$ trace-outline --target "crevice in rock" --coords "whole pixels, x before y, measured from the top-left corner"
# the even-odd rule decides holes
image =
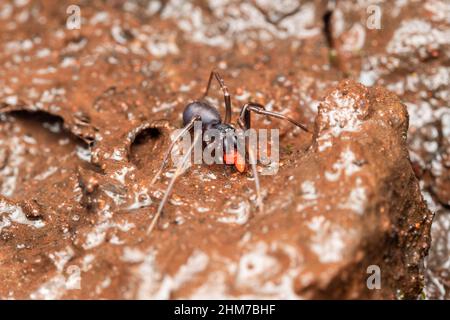
[[[86,140],[75,134],[65,126],[65,122],[63,118],[57,115],[52,114],[45,111],[14,110],[4,113],[8,114],[14,118],[19,119],[26,121],[41,123],[46,129],[55,134],[63,136],[67,136],[71,139],[73,143],[77,144],[87,149],[89,148],[90,144]]]
[[[328,56],[330,65],[337,68],[337,59],[336,52],[332,35],[332,28],[331,21],[333,13],[333,9],[335,5],[334,0],[328,7],[322,18],[323,22],[323,29],[322,31],[324,35],[326,42],[326,44],[329,50],[329,54]]]
[[[139,167],[142,167],[146,161],[145,159],[149,159],[154,158],[155,151],[159,149],[163,146],[163,139],[161,139],[163,135],[161,129],[153,127],[145,129],[138,133],[132,143],[131,142],[129,157],[130,161]]]

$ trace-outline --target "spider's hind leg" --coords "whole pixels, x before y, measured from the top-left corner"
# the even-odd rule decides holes
[[[200,137],[203,135],[197,133],[193,142],[186,153],[183,157],[170,181],[162,199],[148,229],[147,230],[147,234],[150,234],[154,228],[159,218],[162,214],[163,209],[168,200],[176,180],[184,171],[185,166],[188,160],[190,159],[191,153]]]
[[[173,140],[167,150],[163,158],[163,160],[158,170],[154,176],[150,183],[152,185],[158,180],[165,166],[168,162],[168,160],[173,148],[179,139],[181,138],[191,130],[194,125],[195,121],[201,120],[200,119],[200,117],[193,117],[193,118],[180,132]]]

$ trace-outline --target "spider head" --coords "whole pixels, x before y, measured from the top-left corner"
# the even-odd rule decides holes
[[[221,123],[214,127],[218,130],[220,139],[223,149],[223,157],[224,163],[230,165],[234,165],[237,170],[241,173],[245,171],[245,158],[238,150],[238,139],[236,135],[236,131],[234,127],[228,124]]]

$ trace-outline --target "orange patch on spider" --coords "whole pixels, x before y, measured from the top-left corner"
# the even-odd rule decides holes
[[[245,158],[242,157],[238,152],[234,151],[232,153],[224,154],[224,162],[227,164],[234,164],[234,165],[239,172],[244,172],[246,167],[245,162]]]

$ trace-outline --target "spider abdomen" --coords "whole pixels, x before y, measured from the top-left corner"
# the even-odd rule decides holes
[[[217,109],[205,102],[201,101],[195,101],[188,104],[185,108],[183,114],[183,126],[187,125],[194,117],[199,116],[202,122],[204,128],[210,128],[222,122],[221,117]]]

